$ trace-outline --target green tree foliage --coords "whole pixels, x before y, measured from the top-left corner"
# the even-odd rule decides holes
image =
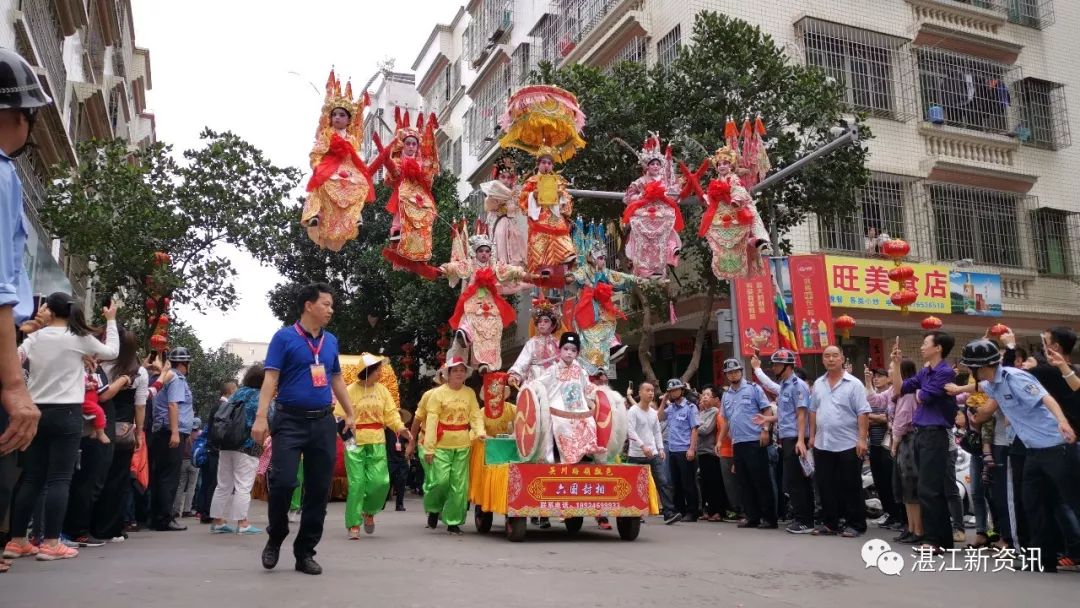
[[[286,199],[300,176],[296,169],[279,167],[271,163],[260,150],[230,132],[220,133],[207,129],[201,133],[202,147],[184,152],[179,162],[168,145],[158,143],[145,148],[132,148],[123,140],[83,142],[79,147],[79,166],[61,168],[66,178],[52,183],[40,215],[52,236],[62,239],[69,254],[91,260],[91,269],[86,277],[97,294],[112,294],[122,289],[127,296],[127,315],[149,335],[144,302],[153,290],[170,296],[173,302],[188,304],[199,310],[229,310],[238,297],[232,282],[237,273],[231,261],[216,250],[218,245],[229,244],[248,250],[257,260],[270,261],[282,240],[281,227],[294,219]],[[171,255],[171,265],[155,266],[155,251]]]
[[[303,285],[317,281],[328,282],[335,294],[335,315],[328,329],[338,337],[341,353],[379,352],[398,357],[403,343],[416,341],[417,346],[413,355],[434,365],[437,352],[438,327],[446,322],[452,314],[458,292],[450,288],[445,280],[427,281],[411,273],[393,270],[380,253],[387,246],[391,219],[385,209],[391,190],[381,183],[376,186],[377,201],[364,207],[361,235],[337,253],[317,248],[296,220],[300,214],[298,206],[288,224],[287,243],[274,258],[274,265],[286,280],[270,293],[270,305],[273,312],[284,323],[294,322],[299,316],[295,301],[298,291]],[[461,205],[457,197],[457,177],[445,171],[436,178],[433,189],[439,215],[434,230],[432,265],[449,261],[451,238],[449,222],[461,218],[474,220],[475,216]]]
[[[773,167],[780,170],[831,140],[829,132],[847,110],[843,100],[843,83],[831,81],[822,70],[790,61],[776,41],[752,24],[712,12],[698,13],[689,45],[683,46],[673,64],[647,69],[639,64],[625,63],[606,73],[590,66],[572,65],[556,70],[544,63],[535,79],[574,91],[587,116],[586,135],[589,145],[561,168],[577,189],[623,191],[640,173],[634,154],[613,140],[617,136],[637,149],[650,131],[659,131],[664,141],[672,141],[675,157],[694,170],[707,154],[722,146],[725,122],[730,115],[741,125],[743,117],[760,112],[767,128],[766,144]],[[784,234],[812,212],[832,216],[852,208],[856,191],[868,181],[865,146],[846,146],[757,196],[757,206],[767,226],[773,226],[781,241],[775,244],[783,253],[791,248]],[[666,307],[667,297],[680,299],[704,294],[710,310],[714,299],[727,291],[726,282],[718,281],[708,268],[712,257],[706,243],[695,235],[703,209],[702,205],[683,206],[687,229],[683,234],[682,262],[671,289],[638,291],[638,301],[645,304],[639,325],[649,329],[657,309]],[[617,219],[624,209],[620,200],[581,200],[574,211],[596,219]],[[705,316],[696,341],[695,356],[683,377],[689,379],[696,371],[709,314]],[[655,379],[647,356],[651,349],[651,332],[645,329],[640,351],[647,376]],[[865,125],[859,127],[862,138],[871,136]]]

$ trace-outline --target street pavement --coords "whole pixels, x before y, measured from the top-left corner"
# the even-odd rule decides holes
[[[592,520],[572,539],[557,522],[547,531],[530,529],[525,543],[509,543],[501,534],[502,517],[496,515],[493,533],[479,536],[469,521],[462,537],[427,529],[419,499],[409,498],[406,512],[380,513],[375,534],[356,541],[347,541],[343,524],[343,503],[332,503],[317,558],[325,572],[314,578],[294,571],[288,539],[276,570],[263,571],[259,556],[266,537],[210,535],[207,526],[185,520],[190,530],[178,533],[136,532],[125,543],[82,549],[77,559],[53,563],[18,560],[10,572],[0,576],[0,606],[113,608],[144,605],[156,608],[229,606],[295,608],[323,606],[468,607],[634,606],[690,608],[700,607],[913,607],[972,606],[1071,605],[1080,584],[1080,573],[1034,574],[1015,572],[912,572],[911,548],[897,549],[907,564],[900,576],[888,576],[865,566],[859,552],[868,538],[893,536],[872,526],[870,536],[855,540],[792,535],[776,530],[739,530],[731,523],[682,523],[668,527],[652,517],[635,542],[621,541],[615,531],[600,531]],[[265,523],[265,503],[252,502],[252,520],[262,528]]]

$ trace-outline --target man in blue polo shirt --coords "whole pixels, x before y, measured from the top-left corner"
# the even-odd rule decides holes
[[[151,429],[148,445],[150,460],[151,499],[152,503],[151,524],[156,531],[184,531],[187,527],[175,522],[173,505],[178,488],[183,459],[183,446],[192,430],[194,419],[194,413],[192,393],[186,379],[191,359],[189,352],[184,347],[176,347],[166,356],[172,366],[173,376],[155,396],[153,401]]]
[[[697,520],[699,505],[697,486],[697,477],[696,456],[699,424],[696,406],[685,398],[685,385],[680,378],[669,379],[660,418],[667,421],[668,440],[667,457],[670,478],[674,489],[673,500],[675,508],[682,516],[682,521],[693,522]]]
[[[341,373],[336,336],[324,330],[333,316],[333,297],[330,287],[324,283],[314,283],[301,289],[297,299],[299,321],[278,331],[271,340],[265,362],[266,373],[251,437],[261,446],[269,434],[268,417],[270,402],[275,399],[272,454],[268,476],[268,541],[262,552],[262,566],[269,570],[277,565],[281,545],[288,534],[288,515],[292,494],[297,484],[297,471],[302,456],[304,464],[303,497],[300,526],[293,547],[297,571],[313,575],[321,574],[323,568],[314,560],[315,548],[322,535],[336,453],[336,422],[333,415],[333,401],[336,396],[346,415],[345,428],[353,428],[354,414]]]
[[[985,422],[1000,408],[1026,449],[1023,473],[1023,505],[1031,525],[1031,544],[1041,550],[1042,569],[1056,573],[1058,553],[1063,536],[1055,521],[1054,514],[1063,504],[1080,513],[1080,472],[1071,467],[1067,444],[1076,443],[1076,436],[1057,402],[1032,374],[1020,369],[1001,367],[1001,353],[992,341],[981,339],[970,342],[963,348],[961,363],[971,369],[983,390],[992,399],[979,408],[973,421],[978,424]],[[1064,553],[1074,561],[1080,561],[1080,545],[1064,546]]]
[[[723,371],[730,385],[721,400],[724,418],[717,435],[717,445],[722,444],[725,437],[730,433],[733,449],[736,480],[739,486],[739,496],[746,518],[737,525],[741,528],[760,528],[774,529],[778,527],[776,496],[773,487],[767,449],[770,440],[769,423],[759,415],[769,415],[770,406],[761,387],[744,380],[742,363],[738,359],[730,358],[723,362]]]

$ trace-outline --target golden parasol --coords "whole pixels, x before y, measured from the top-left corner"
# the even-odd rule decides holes
[[[567,161],[587,144],[580,135],[585,123],[585,116],[579,106],[575,95],[561,88],[550,85],[531,85],[520,89],[512,95],[507,104],[506,112],[498,119],[505,134],[499,141],[499,146],[518,148],[535,156],[550,155],[555,162],[560,163]]]

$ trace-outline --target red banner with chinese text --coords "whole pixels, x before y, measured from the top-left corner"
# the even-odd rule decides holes
[[[736,279],[734,283],[739,335],[735,337],[740,345],[740,351],[743,356],[751,356],[757,351],[761,354],[766,355],[775,352],[779,347],[776,325],[777,321],[774,299],[775,295],[770,268],[766,265],[765,274],[753,278],[743,279]]]
[[[507,515],[512,517],[533,516],[560,517],[637,516],[650,514],[650,471],[646,465],[612,465],[581,463],[573,465],[555,464],[509,464],[507,498]]]
[[[797,255],[788,258],[788,263],[793,309],[793,326],[799,353],[820,353],[828,346],[836,343],[824,255]]]

